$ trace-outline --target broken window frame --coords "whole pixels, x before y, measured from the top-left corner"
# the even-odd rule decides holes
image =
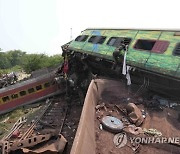
[[[11,96],[12,99],[17,99],[19,97],[17,93],[13,94]]]
[[[176,56],[180,56],[180,42],[176,43],[176,45],[173,51],[173,55]],[[179,50],[178,52],[176,51]]]
[[[109,46],[119,47],[122,43],[123,39],[125,41],[125,45],[129,45],[130,44],[132,39],[127,37],[113,37],[109,38],[109,39],[107,43],[108,47]],[[113,40],[111,39],[115,39],[116,40],[112,43],[109,43]],[[128,42],[127,43],[127,41],[128,41]]]
[[[2,101],[5,102],[10,101],[10,97],[8,96],[4,96],[3,98],[2,96]]]
[[[44,83],[44,88],[46,88],[50,87],[50,83],[49,82],[45,82],[47,83]]]
[[[134,45],[133,47],[135,50],[146,51],[155,53],[162,54],[166,51],[169,46],[170,42],[165,40],[159,40],[143,39],[138,39]],[[139,42],[141,41],[144,41],[144,43],[149,43],[147,42],[151,43],[149,42],[153,43],[148,45],[152,45],[150,46],[145,48],[144,46],[144,48],[136,47],[138,43]]]
[[[42,85],[37,85],[36,88],[37,91],[39,91],[43,89]]]
[[[35,92],[35,89],[33,87],[28,89],[28,93],[30,94]]]
[[[25,90],[23,90],[19,92],[20,96],[25,96],[27,94]]]
[[[86,35],[78,35],[80,36],[76,37],[75,41],[78,42],[85,42],[88,38],[90,36]]]
[[[180,31],[178,31],[174,33],[174,36],[180,36]]]
[[[98,36],[94,35],[90,37],[88,41],[89,43],[96,44],[103,44],[105,42],[106,38],[106,36]]]

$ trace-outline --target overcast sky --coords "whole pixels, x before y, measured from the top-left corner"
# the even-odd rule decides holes
[[[180,0],[106,0],[59,0],[0,0],[0,47],[5,51],[18,49],[32,53],[45,53],[49,55],[57,54],[61,53],[61,48],[59,47],[70,40],[70,29],[72,28],[73,39],[82,32],[81,31],[87,28],[97,27],[108,28],[141,28],[180,29],[179,11],[180,5]]]

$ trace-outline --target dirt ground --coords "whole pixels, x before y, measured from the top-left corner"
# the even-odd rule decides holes
[[[68,142],[67,146],[63,154],[69,154],[73,143],[76,132],[79,122],[81,114],[82,109],[82,105],[78,102],[80,101],[73,101],[71,105],[71,107],[67,114],[64,125],[62,130],[62,134],[66,139]]]
[[[137,97],[131,92],[129,92],[123,89],[119,93],[117,89],[114,92],[110,91],[105,91],[102,95],[102,99],[99,104],[105,103],[105,108],[103,107],[96,112],[95,120],[96,122],[95,128],[96,130],[96,154],[127,154],[136,153],[145,154],[143,153],[150,154],[156,153],[159,154],[180,154],[180,145],[164,144],[140,144],[138,149],[135,151],[131,148],[133,147],[130,141],[129,137],[149,137],[149,136],[142,134],[137,135],[133,135],[125,130],[124,128],[123,132],[126,132],[128,141],[125,147],[117,148],[113,142],[113,137],[114,139],[115,134],[108,131],[100,128],[101,121],[103,117],[108,115],[113,116],[121,120],[125,116],[122,112],[117,109],[116,104],[122,110],[129,102],[136,104],[140,110],[144,110],[146,114],[144,121],[140,127],[149,129],[150,128],[156,129],[162,133],[162,137],[179,137],[180,131],[180,123],[178,120],[178,115],[179,111],[177,111],[171,108],[162,106],[162,108],[155,108],[147,106],[147,103],[150,103],[152,98],[149,98],[150,92],[147,92]]]

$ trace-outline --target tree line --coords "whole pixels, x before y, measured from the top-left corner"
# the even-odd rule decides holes
[[[27,54],[27,53],[20,50],[9,50],[11,51],[4,52],[0,51],[0,73],[6,73],[11,70],[14,71],[18,70],[22,70],[26,72],[27,73],[31,73],[31,72],[42,68],[58,66],[58,64],[62,63],[63,59],[63,57],[59,54],[51,56],[49,56],[45,54]]]

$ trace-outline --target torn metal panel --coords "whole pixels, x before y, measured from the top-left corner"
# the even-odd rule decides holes
[[[43,145],[43,146],[36,148],[31,149],[29,148],[22,148],[23,152],[28,154],[43,153],[61,153],[63,152],[65,147],[67,143],[67,141],[64,137],[63,135],[59,135],[59,137],[57,139],[53,140],[49,143]]]

